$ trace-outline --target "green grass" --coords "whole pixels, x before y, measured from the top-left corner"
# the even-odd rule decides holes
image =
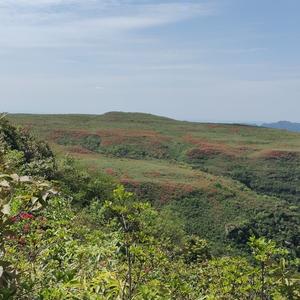
[[[39,138],[47,140],[58,153],[70,153],[74,155],[81,153],[80,158],[83,164],[109,167],[107,163],[116,164],[120,174],[128,172],[129,164],[121,163],[120,158],[125,158],[141,160],[137,169],[153,169],[153,165],[158,165],[163,161],[168,161],[172,164],[184,164],[215,175],[223,175],[240,181],[258,192],[277,196],[290,201],[297,201],[300,196],[300,192],[298,188],[300,175],[300,134],[278,130],[242,125],[189,123],[146,114],[113,112],[101,115],[13,115],[9,118],[15,123],[31,129]],[[130,175],[136,180],[143,180],[145,171],[141,171]],[[185,176],[179,167],[178,173],[172,180],[179,177],[183,182]],[[274,182],[278,185],[283,184],[284,188],[269,189]],[[96,144],[98,136],[100,145]]]
[[[248,145],[253,152],[269,148],[283,150],[289,150],[300,151],[300,134],[278,130],[244,125],[210,124],[179,121],[166,118],[143,114],[108,113],[104,115],[13,115],[8,118],[17,124],[30,127],[42,137],[49,138],[54,130],[85,130],[91,133],[97,133],[98,129],[105,130],[122,130],[136,132],[143,130],[162,135],[181,142],[184,137],[189,136],[204,141],[216,142],[236,147]]]
[[[13,123],[30,129],[38,138],[47,140],[60,158],[69,153],[77,158],[82,166],[92,171],[100,170],[117,178],[140,196],[159,205],[167,205],[182,215],[188,230],[219,242],[224,241],[232,228],[248,228],[246,224],[254,223],[257,215],[266,214],[271,221],[277,211],[282,212],[282,218],[293,213],[284,211],[293,206],[299,210],[300,186],[300,134],[277,130],[243,125],[211,124],[184,122],[146,114],[114,112],[102,115],[13,115],[9,116]],[[270,221],[274,229],[265,231],[277,235],[277,239],[281,242],[280,230]]]

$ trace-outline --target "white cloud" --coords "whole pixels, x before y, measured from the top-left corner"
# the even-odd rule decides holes
[[[118,1],[110,0],[5,0],[0,3],[0,47],[50,47],[84,45],[94,41],[99,41],[99,39],[111,37],[115,34],[122,33],[132,30],[136,30],[163,25],[176,22],[198,16],[213,14],[214,8],[210,5],[186,1],[167,3],[150,4],[146,2],[131,2],[123,0]]]
[[[37,7],[46,6],[57,5],[61,5],[77,3],[84,2],[81,0],[2,0],[0,4],[0,6],[5,7],[24,7],[28,6]],[[96,0],[85,0],[85,2],[96,2]],[[100,2],[106,2],[104,1],[97,1]]]

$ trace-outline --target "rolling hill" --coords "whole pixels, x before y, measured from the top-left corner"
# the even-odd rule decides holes
[[[299,256],[299,228],[300,134],[246,125],[210,124],[185,122],[147,114],[112,112],[101,115],[9,115],[10,121],[31,131],[41,139],[46,140],[61,159],[66,154],[70,154],[79,160],[81,166],[93,172],[99,170],[115,178],[134,191],[142,198],[154,203],[157,207],[168,208],[181,217],[190,233],[197,234],[215,242],[220,251],[230,242],[241,247],[252,233],[273,238],[291,249]]]
[[[268,128],[272,128],[286,130],[294,132],[300,132],[300,123],[295,123],[287,121],[278,121],[280,122],[272,123],[266,123],[261,126]]]

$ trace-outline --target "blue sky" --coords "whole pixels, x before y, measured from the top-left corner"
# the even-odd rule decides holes
[[[183,119],[221,121],[273,121],[285,119],[300,122],[300,0],[213,0],[209,1],[175,0],[0,0],[0,110],[12,112],[53,113],[101,113],[112,110],[148,112]]]

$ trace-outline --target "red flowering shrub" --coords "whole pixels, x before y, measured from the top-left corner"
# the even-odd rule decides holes
[[[210,158],[218,156],[221,156],[229,158],[233,158],[238,157],[247,153],[251,149],[247,147],[243,147],[239,146],[235,147],[229,145],[222,142],[217,141],[213,142],[203,139],[196,138],[191,135],[187,135],[182,139],[187,143],[197,146],[186,153],[188,159],[193,160],[197,159]]]
[[[23,212],[19,214],[20,218],[20,219],[25,220],[30,219],[34,219],[34,216],[32,214],[24,212]]]
[[[216,149],[208,148],[202,148],[204,149],[199,148],[195,148],[187,152],[187,156],[189,160],[194,160],[207,158],[220,154]]]
[[[17,215],[11,218],[11,221],[14,222],[20,221],[23,220],[30,220],[36,218],[31,214],[26,212],[22,212]]]

